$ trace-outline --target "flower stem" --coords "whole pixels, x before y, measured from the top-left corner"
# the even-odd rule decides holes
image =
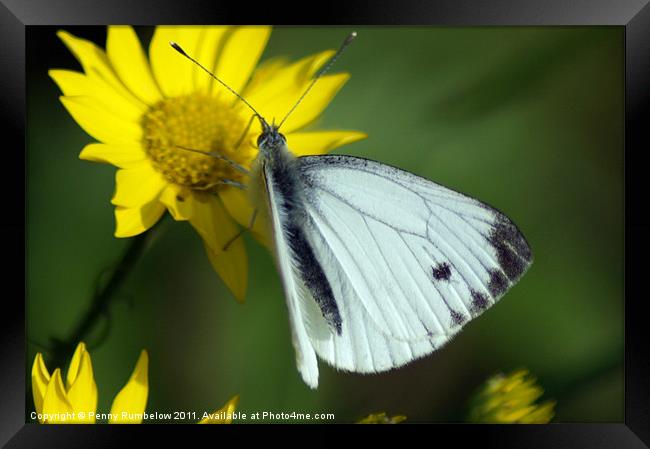
[[[54,345],[52,352],[50,366],[63,368],[65,363],[70,359],[78,343],[86,339],[102,317],[108,315],[110,304],[140,259],[160,232],[164,218],[162,218],[149,230],[130,239],[125,251],[116,265],[110,272],[110,276],[104,284],[96,289],[94,295],[88,308],[66,340],[53,339]]]

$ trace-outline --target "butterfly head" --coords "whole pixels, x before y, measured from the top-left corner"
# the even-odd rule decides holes
[[[269,125],[264,119],[260,119],[263,130],[257,140],[257,145],[261,152],[267,152],[276,150],[285,145],[286,145],[286,139],[284,135],[279,132],[279,127],[274,124]]]

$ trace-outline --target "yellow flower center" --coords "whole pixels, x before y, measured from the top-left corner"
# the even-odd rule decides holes
[[[243,174],[226,161],[200,152],[217,154],[241,165],[248,163],[253,157],[247,120],[239,113],[238,105],[200,93],[192,94],[163,100],[152,107],[143,118],[144,146],[154,166],[170,182],[197,190],[215,191],[227,185],[228,181],[243,182]]]

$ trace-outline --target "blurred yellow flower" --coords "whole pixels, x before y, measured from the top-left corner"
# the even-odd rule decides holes
[[[184,26],[157,26],[151,40],[147,57],[134,30],[128,26],[109,26],[105,50],[90,42],[59,30],[58,35],[82,65],[83,73],[67,70],[50,70],[49,74],[63,92],[62,103],[78,124],[90,135],[100,142],[87,145],[80,154],[81,159],[112,164],[118,167],[114,197],[116,224],[115,237],[131,237],[150,229],[167,210],[175,220],[188,221],[202,238],[212,266],[238,300],[243,301],[247,286],[247,257],[242,238],[230,243],[241,225],[248,227],[253,211],[246,194],[239,187],[248,182],[245,175],[223,160],[196,152],[215,152],[248,169],[256,156],[255,140],[262,128],[238,99],[200,69],[171,48],[169,42],[174,41],[243,96],[268,120],[283,117],[302,93],[317,70],[333,55],[333,51],[325,51],[291,63],[279,59],[268,61],[255,70],[271,32],[270,27]],[[317,119],[349,77],[347,72],[324,76],[319,82],[319,86],[304,99],[299,112],[290,116],[282,127],[289,146],[298,155],[325,153],[339,146],[364,138],[366,134],[355,131],[320,131],[304,132],[300,130]],[[263,222],[258,219],[252,234],[259,240],[265,241]]]
[[[198,424],[232,424],[232,415],[235,411],[237,405],[239,401],[239,396],[234,396],[220,409],[215,411],[208,416],[201,420]]]
[[[480,423],[533,423],[542,424],[550,422],[554,415],[555,401],[547,401],[541,404],[535,403],[543,394],[544,390],[536,384],[536,380],[526,369],[520,369],[508,375],[500,374],[490,377],[472,401],[468,422]]]
[[[95,423],[98,393],[94,377],[91,359],[84,343],[80,342],[76,349],[67,372],[65,387],[60,368],[56,368],[51,376],[45,365],[42,354],[38,353],[35,358],[32,369],[32,387],[36,416],[40,423]],[[140,423],[146,406],[148,391],[148,353],[143,349],[131,377],[114,399],[111,407],[109,423]]]
[[[406,420],[407,417],[403,415],[397,415],[390,417],[384,412],[379,413],[371,414],[364,418],[358,421],[357,424],[396,424]]]

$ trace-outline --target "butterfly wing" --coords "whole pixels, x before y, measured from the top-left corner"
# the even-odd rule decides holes
[[[532,254],[526,241],[517,228],[505,215],[485,204],[410,173],[377,162],[346,156],[309,156],[299,158],[300,178],[304,187],[307,218],[301,227],[329,283],[338,309],[340,329],[336,329],[324,315],[321,303],[315,299],[312,289],[304,288],[296,293],[302,318],[304,333],[319,356],[337,368],[357,372],[379,372],[403,365],[442,346],[468,322],[494,304],[525,272],[532,262]]]

